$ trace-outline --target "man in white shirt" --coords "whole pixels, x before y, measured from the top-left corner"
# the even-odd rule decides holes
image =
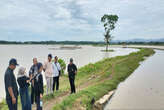
[[[56,86],[56,91],[59,90],[59,78],[61,70],[60,64],[58,62],[58,58],[59,57],[55,56],[53,66],[53,90],[54,92]]]
[[[43,66],[45,73],[46,80],[47,86],[46,94],[48,95],[49,94],[53,93],[53,67],[52,56],[50,53],[48,56],[48,61],[45,62]]]

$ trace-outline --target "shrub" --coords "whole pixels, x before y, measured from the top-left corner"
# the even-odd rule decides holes
[[[66,65],[65,61],[63,59],[59,59],[58,61],[61,67],[61,75],[63,75],[65,73]]]

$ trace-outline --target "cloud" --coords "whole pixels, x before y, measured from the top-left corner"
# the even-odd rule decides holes
[[[113,33],[113,36],[115,36],[115,39],[123,39],[144,38],[142,37],[149,38],[159,38],[164,37],[164,24],[163,20],[164,14],[164,1],[160,0],[126,0],[0,0],[0,40],[23,40],[21,41],[28,40],[88,40],[95,41],[103,40],[103,31],[104,33],[103,27],[100,21],[101,16],[104,14],[116,14],[119,16],[119,20],[117,24],[116,28]]]

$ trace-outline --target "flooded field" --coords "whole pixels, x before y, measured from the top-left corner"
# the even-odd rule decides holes
[[[116,91],[116,92],[111,99],[107,104],[104,109],[105,110],[163,110],[164,108],[164,85],[163,87],[164,79],[164,51],[162,51],[156,50],[156,53],[152,56],[147,59],[143,62],[141,64],[139,67],[131,76],[118,86],[118,88]]]

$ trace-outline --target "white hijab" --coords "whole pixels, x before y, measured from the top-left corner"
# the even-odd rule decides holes
[[[25,76],[25,70],[27,70],[23,67],[20,67],[18,71],[18,75],[17,76],[18,78],[24,76]]]

